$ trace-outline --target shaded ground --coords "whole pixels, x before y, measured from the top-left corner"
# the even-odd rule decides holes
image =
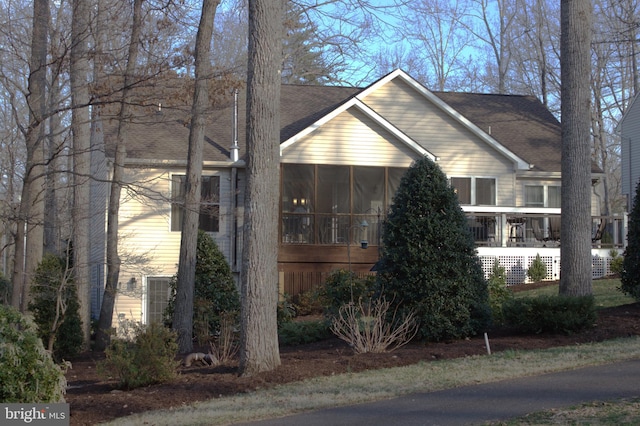
[[[467,340],[426,344],[422,343],[410,344],[390,353],[355,355],[343,341],[332,339],[307,345],[281,348],[282,366],[274,371],[250,378],[238,378],[236,366],[208,367],[199,366],[181,367],[180,374],[173,382],[124,392],[114,389],[112,382],[102,380],[96,372],[96,362],[103,357],[96,353],[86,353],[73,362],[73,368],[66,373],[69,386],[66,399],[70,404],[71,425],[90,425],[138,412],[173,407],[222,396],[245,392],[317,376],[412,364],[420,361],[453,358],[486,353],[483,336]],[[574,335],[516,335],[506,330],[492,330],[488,332],[492,351],[535,349],[599,341],[621,337],[640,335],[640,302],[599,311],[596,328]]]

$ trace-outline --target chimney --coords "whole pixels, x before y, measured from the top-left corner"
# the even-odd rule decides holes
[[[238,131],[238,91],[239,90],[235,89],[234,94],[234,105],[233,128],[233,144],[230,149],[230,157],[231,161],[236,162],[239,160]]]

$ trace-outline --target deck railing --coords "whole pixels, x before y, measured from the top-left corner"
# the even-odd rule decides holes
[[[495,247],[560,247],[560,226],[561,222],[560,209],[478,207],[466,206],[462,208],[467,216],[469,227],[478,246]],[[594,248],[608,248],[623,249],[626,245],[627,215],[615,215],[613,216],[593,216],[591,226],[592,244]]]

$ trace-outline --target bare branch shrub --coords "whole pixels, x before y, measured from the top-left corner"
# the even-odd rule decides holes
[[[209,353],[214,360],[216,364],[225,364],[235,359],[237,355],[239,348],[237,328],[237,318],[235,313],[222,313],[220,316],[220,330],[219,334],[215,340],[209,343],[210,349]]]
[[[397,319],[395,310],[389,318],[390,302],[381,297],[375,300],[352,302],[344,305],[340,308],[337,316],[332,320],[331,331],[339,338],[350,344],[356,353],[379,353],[392,351],[404,345],[413,339],[418,331],[418,322],[414,313]]]

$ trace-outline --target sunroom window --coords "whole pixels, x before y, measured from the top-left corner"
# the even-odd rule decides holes
[[[354,231],[354,227],[366,220],[369,225],[367,230],[370,243],[375,246],[379,239],[379,226],[406,169],[362,166],[282,164],[282,196],[281,200],[282,218],[282,243],[327,244],[346,244],[349,238],[354,241],[359,238]]]

